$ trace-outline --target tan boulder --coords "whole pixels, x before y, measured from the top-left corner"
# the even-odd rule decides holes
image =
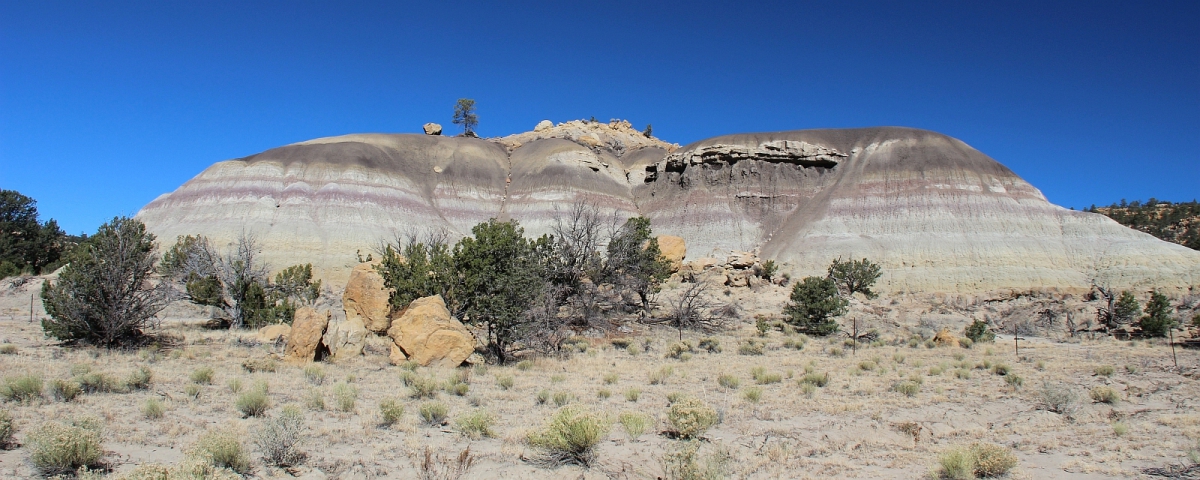
[[[387,331],[390,325],[389,314],[391,310],[389,299],[392,290],[385,287],[384,278],[373,268],[381,262],[377,261],[359,264],[352,270],[343,295],[343,307],[345,311],[347,321],[358,319],[367,330],[377,333],[382,333]]]
[[[730,256],[727,259],[726,264],[737,269],[748,268],[754,265],[758,262],[757,256],[753,253],[749,252],[731,252]]]
[[[408,357],[401,348],[394,343],[392,343],[389,356],[389,360],[392,365],[399,365],[407,361]]]
[[[547,130],[553,127],[553,123],[548,120],[542,120],[535,126],[534,131],[539,132]]]
[[[331,356],[335,361],[342,360],[362,355],[365,345],[368,332],[359,318],[356,318],[331,325],[327,330],[322,341],[329,350]]]
[[[277,324],[263,327],[258,330],[256,337],[259,342],[266,343],[274,343],[281,338],[286,339],[290,336],[291,326],[284,324]]]
[[[423,125],[423,130],[424,134],[429,135],[442,135],[442,126],[439,124],[430,122]]]
[[[323,353],[322,338],[329,324],[330,312],[326,311],[319,312],[310,307],[302,307],[296,310],[289,338],[284,353],[285,359],[291,362],[305,362],[317,360],[318,353]]]
[[[686,256],[686,241],[681,237],[669,235],[660,235],[656,237],[662,257],[669,261],[671,265],[671,271],[675,272],[679,271]]]
[[[434,366],[457,367],[474,352],[475,340],[471,333],[457,320],[452,317],[440,295],[421,298],[413,301],[404,312],[394,319],[387,333],[407,357],[423,366]]]

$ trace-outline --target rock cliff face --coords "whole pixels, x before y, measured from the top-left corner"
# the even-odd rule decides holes
[[[656,234],[678,235],[686,240],[689,258],[724,257],[732,250],[755,251],[794,275],[820,274],[834,257],[867,257],[884,266],[881,290],[966,292],[1031,288],[1086,289],[1094,281],[1122,288],[1155,286],[1180,289],[1200,283],[1200,253],[1127,228],[1101,215],[1072,211],[1050,204],[1038,190],[995,161],[958,140],[932,132],[903,128],[798,131],[721,136],[681,147],[643,136],[625,122],[540,124],[538,130],[492,140],[413,134],[350,135],[312,140],[213,165],[174,192],[156,199],[137,214],[164,243],[184,234],[204,234],[220,244],[232,241],[243,229],[256,234],[264,248],[264,257],[276,268],[311,261],[331,284],[344,284],[357,259],[397,236],[443,229],[453,238],[468,234],[472,225],[492,217],[519,219],[529,236],[548,232],[556,214],[581,197],[622,218],[638,214],[650,217]]]

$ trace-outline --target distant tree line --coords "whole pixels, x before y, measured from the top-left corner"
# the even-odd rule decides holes
[[[1200,203],[1195,200],[1190,202],[1172,203],[1151,198],[1144,203],[1139,201],[1128,202],[1124,199],[1107,207],[1097,207],[1093,205],[1084,211],[1106,215],[1121,224],[1152,235],[1163,240],[1183,245],[1191,249],[1200,250]]]
[[[35,275],[52,271],[62,266],[64,262],[64,252],[68,252],[86,237],[75,237],[66,235],[58,226],[54,219],[40,222],[35,200],[14,190],[0,190],[0,278],[18,275]]]

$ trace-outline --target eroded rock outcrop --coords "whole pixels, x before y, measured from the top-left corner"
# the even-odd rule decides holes
[[[391,306],[389,302],[391,290],[386,287],[383,277],[374,269],[380,261],[361,263],[352,269],[344,291],[342,299],[347,321],[356,321],[370,331],[377,333],[385,333],[390,325],[390,318]]]
[[[670,235],[659,235],[656,238],[662,257],[671,263],[671,272],[678,272],[682,266],[683,261],[686,257],[687,250],[685,240],[681,237]]]
[[[310,307],[301,307],[295,311],[293,323],[284,352],[285,360],[294,363],[302,363],[317,360],[325,353],[321,340],[328,326],[331,314],[328,310],[320,312]]]
[[[401,352],[393,351],[391,357],[393,362],[407,360],[413,361],[423,366],[432,366],[455,367],[461,364],[474,352],[475,340],[471,333],[457,320],[451,316],[441,295],[414,300],[393,322],[387,333]]]
[[[364,350],[369,332],[364,326],[361,319],[355,318],[330,325],[322,338],[322,343],[329,351],[330,357],[335,361],[347,360],[362,355]]]

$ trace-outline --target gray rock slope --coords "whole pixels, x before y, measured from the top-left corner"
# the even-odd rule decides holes
[[[548,233],[555,217],[579,197],[620,218],[641,214],[651,218],[656,233],[679,235],[688,241],[688,258],[723,257],[733,250],[758,252],[794,275],[821,274],[832,258],[869,258],[884,266],[884,291],[945,292],[1040,289],[1083,290],[1093,282],[1120,287],[1183,289],[1200,283],[1200,253],[1128,229],[1100,215],[1072,211],[1050,204],[1039,191],[999,163],[958,140],[932,132],[896,127],[741,134],[716,137],[682,147],[645,137],[625,123],[568,122],[553,127],[491,140],[405,134],[365,134],[315,139],[212,165],[184,185],[148,204],[137,214],[165,243],[185,234],[205,234],[220,244],[232,242],[241,232],[253,233],[264,247],[264,257],[275,269],[311,261],[329,282],[342,284],[357,258],[400,236],[444,230],[454,239],[487,218],[518,219],[530,236]]]

